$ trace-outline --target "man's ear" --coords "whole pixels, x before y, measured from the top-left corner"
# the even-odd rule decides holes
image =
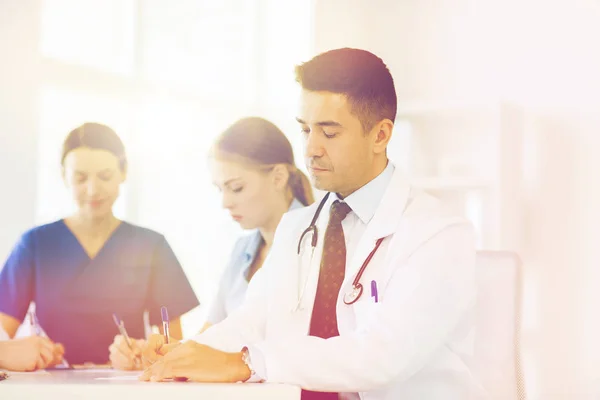
[[[371,132],[373,136],[374,140],[374,150],[376,154],[385,153],[386,150],[392,135],[394,124],[391,120],[387,119],[383,119],[374,126]]]
[[[283,164],[276,164],[271,172],[273,180],[275,187],[279,190],[283,190],[287,188],[288,182],[290,177],[290,173],[287,167]]]

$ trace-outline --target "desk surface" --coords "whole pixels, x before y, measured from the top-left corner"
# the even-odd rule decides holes
[[[155,399],[160,400],[177,398],[182,400],[246,398],[251,399],[292,399],[296,400],[300,398],[300,389],[291,385],[250,383],[246,384],[210,384],[183,382],[172,382],[156,383],[140,382],[136,378],[139,373],[116,371],[108,370],[85,370],[43,371],[32,373],[11,373],[7,379],[0,382],[0,398],[4,400],[15,399],[24,400],[46,398],[58,398],[62,400],[79,399],[99,400],[141,397],[145,400]]]

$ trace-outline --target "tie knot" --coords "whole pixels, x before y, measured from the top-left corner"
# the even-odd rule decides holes
[[[344,219],[350,211],[352,211],[350,207],[347,203],[336,200],[337,201],[334,201],[331,207],[330,215],[330,219],[339,222],[343,221]]]

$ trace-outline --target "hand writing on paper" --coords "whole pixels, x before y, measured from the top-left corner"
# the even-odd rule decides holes
[[[113,368],[121,370],[139,370],[143,369],[141,359],[142,350],[146,345],[146,341],[142,339],[139,340],[130,338],[131,348],[129,346],[124,336],[120,335],[116,335],[113,342],[109,348],[109,358]]]
[[[160,359],[169,352],[181,344],[176,340],[170,337],[170,344],[165,343],[164,335],[156,334],[152,334],[143,347],[141,353],[143,368],[147,368],[151,365]]]
[[[251,372],[242,360],[242,353],[226,353],[190,340],[180,345],[168,352],[148,368],[141,375],[140,380],[158,382],[169,379],[186,380],[201,382],[235,382],[248,380]]]
[[[26,337],[26,338],[4,341],[0,342],[0,368],[22,372],[33,371],[37,369],[43,369],[61,363],[64,352],[64,347],[60,344],[56,344],[46,338],[37,336]]]

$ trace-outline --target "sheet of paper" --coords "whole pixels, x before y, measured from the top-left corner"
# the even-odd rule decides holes
[[[11,371],[0,369],[0,371],[6,372],[10,375],[50,375],[50,372],[49,372],[45,370],[39,370],[28,372],[19,372]]]
[[[139,374],[137,375],[123,375],[104,377],[98,377],[94,379],[96,380],[104,380],[125,381],[138,381]]]
[[[138,371],[129,372],[125,371],[118,371],[111,368],[86,368],[84,369],[77,369],[73,370],[76,374],[95,373],[95,374],[102,373],[112,373],[127,374],[131,375],[136,374],[136,376],[140,374],[140,372]]]

